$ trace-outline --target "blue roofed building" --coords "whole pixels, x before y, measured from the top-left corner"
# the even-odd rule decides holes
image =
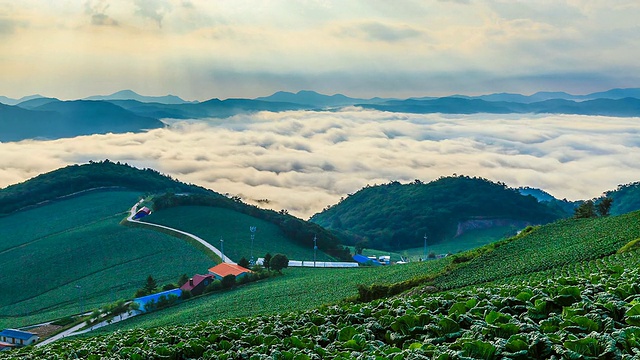
[[[373,259],[360,254],[353,255],[353,259],[357,262],[362,265],[376,266],[380,266],[382,265],[377,259]]]
[[[159,307],[163,307],[163,304],[168,305],[167,302],[171,302],[172,303],[176,301],[181,297],[182,293],[182,289],[173,289],[149,295],[143,297],[135,298],[133,302],[137,303],[139,307],[138,311],[143,312],[149,312],[154,310]]]
[[[39,339],[38,335],[27,331],[18,330],[14,329],[4,329],[0,334],[0,349],[4,348],[8,348],[25,346],[30,345],[38,341]]]

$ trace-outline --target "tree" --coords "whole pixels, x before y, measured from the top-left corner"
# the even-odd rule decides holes
[[[277,254],[271,259],[270,263],[271,269],[281,273],[281,270],[288,267],[288,264],[289,260],[285,255],[281,254]]]
[[[178,283],[178,287],[180,287],[189,281],[189,278],[187,274],[182,274],[179,279],[177,285]]]
[[[146,283],[143,288],[147,293],[147,294],[151,294],[157,291],[157,287],[158,287],[157,283],[150,274],[147,279]]]
[[[272,255],[269,253],[267,253],[264,258],[263,263],[264,268],[268,270],[270,269],[270,262],[272,259]]]
[[[250,265],[249,261],[244,257],[243,257],[238,261],[238,265],[244,268],[249,269]]]
[[[613,202],[613,199],[608,197],[604,197],[597,205],[597,211],[600,216],[604,217],[609,216],[611,207]]]
[[[356,254],[362,254],[363,250],[368,247],[369,247],[369,240],[366,238],[360,238],[355,244],[355,250]]]
[[[593,218],[597,216],[594,202],[591,200],[587,200],[583,202],[575,209],[574,213],[574,217],[579,219],[582,218]]]

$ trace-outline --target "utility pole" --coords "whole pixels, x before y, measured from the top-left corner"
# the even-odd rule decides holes
[[[424,239],[424,246],[423,257],[423,261],[426,261],[427,257],[427,236],[425,232]]]
[[[318,247],[317,246],[317,238],[315,234],[314,235],[314,240],[313,238],[314,244],[314,267],[316,267],[316,263],[317,251]]]
[[[254,260],[253,251],[254,239],[255,233],[257,229],[255,226],[250,226],[251,238],[251,255],[250,264],[253,266],[255,264]]]
[[[224,243],[222,238],[220,239],[221,249],[221,257],[222,263],[226,262],[224,260],[224,250],[223,245]]]

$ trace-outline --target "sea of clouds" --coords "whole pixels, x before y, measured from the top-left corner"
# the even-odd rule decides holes
[[[166,120],[167,128],[140,133],[95,135],[55,140],[29,140],[12,143],[0,143],[0,188],[67,165],[108,159],[140,167],[150,167],[185,182],[197,184],[224,193],[241,196],[246,202],[253,203],[262,198],[270,201],[262,206],[278,210],[286,209],[292,214],[306,218],[365,186],[396,181],[407,182],[419,179],[425,182],[453,174],[485,177],[514,187],[527,186],[540,188],[559,198],[574,200],[592,198],[619,185],[640,180],[640,119],[573,115],[478,115],[402,114],[347,108],[338,111],[318,111],[264,112],[221,119],[178,121]]]

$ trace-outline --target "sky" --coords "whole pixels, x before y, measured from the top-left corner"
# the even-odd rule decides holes
[[[0,95],[16,98],[33,94],[70,99],[131,89],[145,95],[177,95],[188,100],[237,97],[252,98],[280,91],[313,90],[329,94],[340,93],[357,97],[375,97],[441,96],[458,93],[472,95],[496,92],[533,93],[537,91],[564,91],[581,94],[621,87],[637,87],[640,79],[640,3],[636,0],[539,0],[525,1],[503,0],[435,0],[407,1],[369,0],[85,0],[0,0]]]
[[[140,133],[95,135],[47,141],[29,140],[0,144],[0,188],[67,165],[107,159],[123,162],[142,168],[149,167],[183,181],[240,197],[246,202],[277,210],[286,209],[292,214],[305,219],[367,185],[383,184],[395,180],[405,183],[418,179],[426,183],[442,176],[457,175],[478,176],[513,187],[528,186],[543,189],[559,199],[578,200],[592,199],[620,185],[640,180],[640,118],[562,115],[459,115],[386,113],[353,107],[335,111],[315,111],[263,112],[251,115],[238,115],[228,119],[174,121],[168,127]],[[268,203],[257,203],[267,198]]]

